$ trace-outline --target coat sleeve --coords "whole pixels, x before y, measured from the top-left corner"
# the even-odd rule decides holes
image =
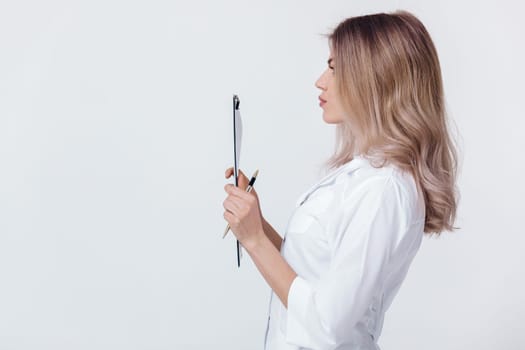
[[[286,324],[286,342],[302,347],[314,349],[335,349],[339,345],[349,341],[348,337],[349,331],[365,314],[376,293],[381,291],[386,268],[395,245],[406,233],[411,215],[407,201],[406,191],[391,177],[377,177],[366,180],[357,188],[342,196],[340,210],[335,213],[328,228],[330,230],[332,258],[329,270],[313,285],[299,275],[292,282],[288,296],[288,306]]]

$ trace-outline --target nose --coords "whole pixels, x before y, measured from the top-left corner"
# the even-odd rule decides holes
[[[326,70],[317,80],[315,83],[315,85],[318,89],[325,90],[326,90],[326,85],[325,76]]]

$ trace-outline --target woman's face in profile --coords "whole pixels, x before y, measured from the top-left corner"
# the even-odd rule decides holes
[[[343,111],[338,94],[336,89],[334,69],[336,69],[336,63],[334,60],[331,52],[327,62],[328,66],[316,82],[314,85],[322,91],[319,97],[320,105],[323,110],[323,118],[326,123],[333,124],[339,123],[343,121]]]

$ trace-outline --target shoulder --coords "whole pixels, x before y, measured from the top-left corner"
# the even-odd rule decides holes
[[[369,159],[360,157],[358,161],[360,165],[342,173],[341,176],[341,205],[345,207],[351,207],[366,203],[370,210],[382,208],[386,210],[390,209],[402,214],[408,223],[417,221],[423,219],[425,214],[423,198],[418,192],[416,183],[414,177],[408,172],[404,171],[393,164],[387,163],[380,167],[375,165]]]

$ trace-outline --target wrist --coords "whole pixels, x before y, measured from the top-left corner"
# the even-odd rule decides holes
[[[263,218],[265,217],[261,217],[262,223],[263,234],[266,236],[267,236],[268,222]]]
[[[265,242],[268,238],[262,229],[261,229],[248,240],[247,241],[242,243],[243,247],[251,254],[254,251],[258,249],[262,246],[264,246]]]

